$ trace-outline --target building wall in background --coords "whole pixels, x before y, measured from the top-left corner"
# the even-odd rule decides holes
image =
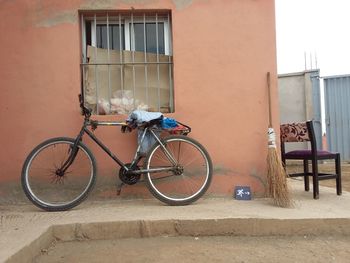
[[[250,185],[257,196],[262,196],[265,191],[268,113],[266,75],[268,71],[272,73],[273,118],[275,128],[279,125],[277,90],[274,1],[208,0],[174,0],[154,1],[116,0],[102,1],[84,0],[36,1],[14,0],[1,2],[0,15],[2,19],[0,29],[3,34],[0,41],[0,55],[2,59],[0,66],[1,77],[0,118],[2,125],[2,134],[0,154],[1,181],[0,196],[20,195],[19,182],[22,164],[32,148],[47,138],[59,136],[76,136],[82,123],[77,97],[81,87],[81,27],[78,14],[79,10],[167,10],[171,11],[174,64],[174,85],[175,113],[167,115],[190,125],[194,131],[190,134],[207,148],[213,159],[215,175],[209,193],[230,196],[235,185]],[[130,160],[136,147],[136,134],[121,134],[117,128],[101,127],[95,133],[125,161]],[[98,161],[98,184],[110,184],[110,191],[94,191],[98,195],[114,194],[116,177],[119,167],[97,147],[87,140]],[[144,184],[124,188],[122,195],[147,194]],[[96,117],[100,119],[124,120],[126,115]]]
[[[298,73],[280,74],[278,77],[279,101],[280,119],[281,123],[304,122],[307,120],[314,120],[314,126],[318,148],[318,149],[322,149],[321,108],[320,85],[319,74],[319,70],[309,70],[311,71],[297,72]],[[291,143],[287,145],[287,150],[291,150],[300,147],[300,143],[297,144]],[[302,147],[307,148],[307,143]]]

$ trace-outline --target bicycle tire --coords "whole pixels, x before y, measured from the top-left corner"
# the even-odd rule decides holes
[[[146,184],[150,192],[159,200],[169,205],[174,206],[191,204],[203,196],[208,189],[211,183],[213,171],[211,158],[206,150],[200,143],[193,139],[182,135],[175,135],[164,138],[162,142],[166,147],[178,164],[178,172],[169,172],[146,173],[145,178]],[[158,142],[150,150],[145,161],[145,169],[168,166],[172,165],[169,159],[165,154],[163,149]],[[190,183],[190,187],[187,185]]]
[[[96,161],[91,151],[81,142],[79,142],[77,155],[71,165],[63,176],[59,176],[54,173],[58,168],[69,156],[71,148],[75,141],[75,139],[64,137],[59,137],[46,140],[33,149],[28,156],[25,161],[22,169],[21,180],[22,187],[27,198],[36,206],[47,211],[63,211],[68,210],[78,205],[86,198],[93,188],[96,180]],[[78,189],[81,184],[82,188]],[[66,198],[70,200],[62,200]],[[66,156],[61,157],[61,154]]]

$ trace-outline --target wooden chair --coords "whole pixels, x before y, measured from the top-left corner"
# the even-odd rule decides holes
[[[286,166],[286,160],[303,160],[303,173],[299,173],[289,174],[290,177],[297,177],[304,176],[304,183],[305,191],[309,191],[309,176],[312,176],[313,182],[313,195],[314,199],[319,199],[319,180],[336,179],[336,189],[337,195],[342,195],[341,178],[341,167],[340,154],[321,150],[317,150],[315,134],[312,121],[306,121],[308,122],[284,124],[280,125],[281,147],[282,162]],[[285,153],[285,143],[289,142],[309,142],[311,145],[311,150],[295,150]],[[335,161],[335,173],[320,173],[318,169],[318,160],[328,160],[330,159]],[[309,161],[311,161],[312,167],[312,171],[309,173]]]

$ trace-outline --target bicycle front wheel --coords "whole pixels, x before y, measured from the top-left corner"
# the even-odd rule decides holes
[[[70,209],[81,203],[87,196],[94,186],[96,175],[96,162],[92,153],[81,141],[78,145],[78,150],[73,161],[64,172],[62,170],[63,164],[70,158],[75,139],[62,137],[63,138],[55,138],[45,141],[36,147],[28,156],[23,166],[21,180],[23,190],[30,201],[35,205],[47,211],[62,211]]]
[[[193,139],[188,137],[179,135],[180,136],[171,136],[162,140],[164,147],[158,143],[150,150],[145,162],[145,169],[152,169],[173,167],[172,171],[150,172],[146,174],[146,178],[147,185],[151,193],[159,200],[170,205],[187,205],[199,199],[207,190],[211,182],[212,176],[212,162],[208,153],[202,145]]]

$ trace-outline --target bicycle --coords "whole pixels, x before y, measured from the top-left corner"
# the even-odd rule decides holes
[[[68,210],[78,205],[85,200],[95,184],[97,173],[96,159],[91,151],[82,141],[84,133],[88,135],[96,144],[120,166],[119,177],[122,183],[118,191],[120,192],[122,184],[133,185],[140,181],[142,174],[150,192],[159,200],[169,205],[188,205],[202,197],[207,190],[212,180],[212,161],[206,149],[197,141],[186,136],[191,130],[188,126],[182,134],[161,137],[157,131],[160,120],[153,120],[143,124],[141,128],[143,132],[133,159],[130,163],[123,163],[106,145],[92,133],[99,126],[120,126],[123,131],[130,127],[124,122],[114,122],[90,120],[92,111],[85,106],[81,94],[79,100],[82,114],[84,118],[82,127],[76,138],[62,137],[49,139],[41,143],[33,149],[27,157],[22,168],[21,181],[22,187],[27,198],[36,206],[47,211],[63,211]],[[145,156],[141,154],[140,149],[146,134],[150,134],[155,139],[155,143],[149,150]],[[140,161],[143,160],[143,165],[140,169]]]

